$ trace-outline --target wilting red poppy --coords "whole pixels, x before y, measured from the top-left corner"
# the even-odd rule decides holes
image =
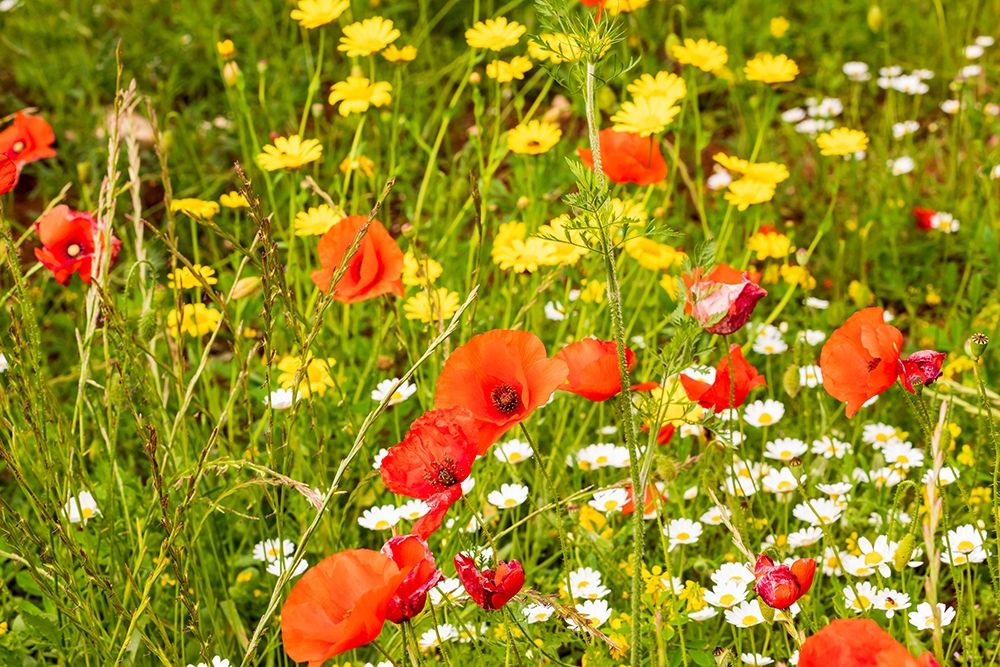
[[[593,401],[604,401],[620,392],[621,384],[616,342],[612,341],[605,341],[594,338],[586,338],[563,347],[553,358],[563,360],[568,368],[568,379],[559,389],[573,393]],[[633,350],[625,349],[626,364],[629,370],[635,365],[635,355]]]
[[[413,525],[413,533],[423,538],[436,531],[449,507],[462,496],[461,484],[469,475],[478,450],[478,429],[476,420],[470,412],[463,408],[449,408],[429,411],[414,421],[402,441],[389,449],[380,466],[381,477],[389,490],[404,496],[425,500],[431,509]]]
[[[416,615],[424,608],[428,591],[442,579],[443,575],[436,567],[433,555],[425,541],[416,535],[403,535],[390,538],[382,548],[382,553],[391,558],[400,569],[409,568],[409,572],[396,590],[387,607],[386,618],[397,624],[410,619]]]
[[[470,596],[479,606],[486,610],[496,610],[501,608],[520,591],[525,579],[523,569],[519,561],[499,561],[494,569],[477,570],[474,559],[460,552],[454,559],[459,579]]]
[[[601,131],[599,141],[602,164],[602,170],[610,180],[616,183],[634,183],[641,186],[649,185],[663,180],[667,173],[667,166],[660,149],[659,144],[653,136],[645,137],[630,133],[618,132],[610,128]],[[579,148],[577,152],[580,158],[590,169],[594,168],[592,151],[588,148]]]
[[[688,290],[688,299],[685,305],[685,312],[693,316],[706,331],[713,334],[726,335],[733,333],[742,327],[749,319],[758,301],[768,293],[752,280],[749,273],[740,271],[720,263],[703,278],[699,267],[690,274],[684,274],[683,278]]]
[[[816,569],[816,562],[813,558],[798,559],[790,566],[775,563],[768,556],[761,554],[756,561],[754,573],[756,581],[754,590],[766,604],[776,609],[786,609],[790,607],[810,589]]]
[[[844,324],[833,332],[822,348],[820,362],[824,387],[831,396],[847,403],[846,414],[850,419],[863,403],[892,386],[897,377],[903,336],[899,330],[884,322],[882,309],[877,307],[862,309],[849,317]]]
[[[400,569],[393,559],[379,552],[365,549],[355,549],[341,552],[328,557],[306,572],[293,587],[281,610],[282,637],[286,653],[294,662],[308,662],[310,667],[318,667],[331,657],[375,640],[383,627],[389,605],[397,589],[409,573],[409,567]]]
[[[689,399],[698,403],[703,407],[712,409],[717,413],[727,409],[742,406],[752,388],[766,385],[766,379],[744,358],[740,345],[732,344],[728,356],[724,356],[717,365],[714,381],[710,384],[690,377],[682,373],[679,378]],[[733,371],[730,373],[730,358],[732,362]]]
[[[63,204],[53,208],[36,222],[35,229],[43,246],[35,249],[36,258],[53,273],[56,280],[62,284],[66,284],[74,273],[78,273],[84,284],[91,281],[94,260],[100,261],[102,253],[100,247],[95,245],[95,235],[100,243],[104,233],[103,226],[89,213],[76,211]],[[121,241],[112,235],[110,264],[114,262],[120,250]]]
[[[887,633],[872,619],[836,619],[805,641],[800,650],[798,667],[941,667],[930,652],[926,652],[918,659],[913,657],[906,648]]]
[[[19,169],[28,163],[55,156],[57,152],[51,147],[55,140],[55,135],[50,125],[42,118],[19,112],[15,115],[13,124],[0,133],[0,153],[14,162]]]
[[[18,178],[18,170],[16,164],[6,156],[0,154],[0,195],[4,194],[13,189],[17,182]]]
[[[533,410],[547,402],[553,393],[567,379],[568,371],[565,361],[547,358],[543,343],[531,332],[511,330],[494,330],[475,336],[449,356],[439,376],[435,396],[435,408],[462,407],[470,411],[477,421],[479,430],[479,453],[484,454],[492,443],[505,432],[528,417]]]
[[[908,357],[899,361],[899,378],[905,389],[911,393],[915,393],[918,387],[933,383],[942,373],[942,365],[947,354],[931,350],[922,350],[912,354]]]
[[[334,287],[334,299],[344,303],[352,303],[388,294],[403,295],[402,272],[403,254],[396,242],[378,220],[373,219],[361,240],[356,252],[347,263],[345,272]],[[329,291],[334,276],[347,254],[358,232],[367,220],[367,216],[349,216],[336,223],[319,239],[318,250],[321,268],[311,273],[312,282],[323,291]]]

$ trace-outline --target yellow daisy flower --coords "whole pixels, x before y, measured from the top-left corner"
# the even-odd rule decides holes
[[[497,51],[517,44],[520,38],[526,31],[526,27],[515,21],[509,21],[506,17],[502,17],[476,22],[472,28],[466,30],[465,37],[469,47]]]
[[[352,113],[365,113],[370,106],[380,107],[391,103],[391,97],[392,85],[385,81],[371,82],[365,76],[349,76],[346,80],[333,84],[329,98],[329,102],[332,106],[340,102],[339,111],[341,116],[346,117]]]
[[[274,139],[274,143],[263,147],[263,152],[257,155],[257,161],[259,166],[267,171],[288,170],[295,170],[309,163],[319,160],[323,149],[319,141],[315,139],[302,140],[298,135],[292,135],[288,137],[278,137]]]
[[[681,44],[674,45],[671,49],[671,56],[680,63],[693,66],[706,72],[713,72],[725,66],[728,61],[728,53],[725,47],[706,39],[695,40],[688,38]]]
[[[792,250],[791,242],[788,236],[776,231],[771,230],[769,231],[762,231],[755,234],[748,239],[747,248],[756,254],[758,260],[762,260],[770,258],[781,259],[785,258]]]
[[[799,73],[799,69],[795,61],[782,54],[776,56],[769,53],[759,53],[746,64],[744,70],[747,80],[773,84],[790,82],[794,80]]]
[[[235,55],[236,51],[234,43],[230,38],[217,42],[216,46],[219,56],[225,60],[232,59]]]
[[[809,290],[815,288],[816,284],[816,280],[809,272],[806,267],[786,264],[782,266],[780,270],[781,276],[785,283],[789,285],[800,285]]]
[[[778,184],[788,179],[789,175],[787,167],[780,163],[771,162],[761,163],[753,163],[735,156],[729,156],[721,152],[713,155],[713,160],[730,172],[754,180],[774,185]]]
[[[554,123],[540,121],[536,119],[520,124],[507,133],[507,144],[510,151],[517,154],[538,155],[546,152],[556,145],[561,137],[562,132],[558,125]]]
[[[510,61],[494,60],[486,66],[486,74],[491,78],[496,80],[500,83],[508,83],[516,79],[523,80],[525,73],[532,69],[532,64],[529,58],[522,56],[515,56]]]
[[[428,324],[434,324],[447,321],[456,313],[460,305],[459,294],[443,287],[428,291],[422,291],[407,299],[403,305],[404,314],[407,319],[419,321]]]
[[[219,199],[219,202],[223,207],[232,209],[245,208],[249,207],[249,203],[245,197],[238,191],[232,191],[222,194]]]
[[[554,264],[552,242],[547,242],[539,238],[527,236],[527,226],[522,222],[512,221],[500,225],[491,250],[491,257],[501,270],[510,270],[516,273],[532,272],[537,271],[539,267]]]
[[[640,97],[632,101],[627,101],[622,104],[619,110],[611,119],[616,131],[638,134],[643,137],[661,132],[670,124],[680,111],[680,107],[675,105],[676,100],[666,97]]]
[[[655,271],[660,271],[682,266],[687,255],[673,247],[645,237],[636,237],[626,241],[623,249],[643,267]]]
[[[569,266],[576,264],[578,260],[588,253],[588,249],[584,243],[582,231],[569,227],[570,217],[567,213],[550,220],[548,224],[540,226],[536,234],[550,246],[549,264]]]
[[[635,98],[644,97],[662,97],[678,101],[686,95],[686,85],[683,79],[672,73],[661,71],[655,75],[645,74],[633,81],[627,88],[628,92]]]
[[[528,54],[537,61],[548,61],[554,64],[559,64],[565,62],[572,62],[578,60],[583,54],[575,37],[564,33],[543,33],[538,36],[538,41],[532,39],[528,43]]]
[[[417,50],[415,46],[411,45],[407,45],[400,48],[395,45],[391,45],[383,50],[381,54],[387,61],[395,63],[403,63],[413,61],[417,55]]]
[[[580,290],[579,299],[586,303],[595,303],[599,304],[604,302],[606,291],[606,283],[602,281],[583,279],[582,284],[582,289]]]
[[[371,159],[363,155],[358,155],[353,158],[349,156],[344,158],[339,165],[339,170],[345,174],[351,171],[359,171],[368,177],[373,177],[375,164]]]
[[[211,220],[220,210],[219,203],[194,198],[173,199],[170,204],[170,209],[174,214],[179,212],[199,220]]]
[[[741,178],[730,183],[724,198],[731,204],[737,207],[739,211],[745,211],[749,206],[770,201],[775,193],[775,186],[772,184],[748,178]]]
[[[863,131],[846,128],[836,128],[820,135],[815,140],[823,156],[842,156],[849,155],[866,150],[869,140],[867,136]]]
[[[170,334],[178,338],[186,334],[192,337],[201,337],[215,330],[222,317],[221,313],[214,308],[199,302],[194,304],[185,304],[179,312],[176,308],[168,312],[167,327]]]
[[[367,56],[382,50],[402,35],[399,30],[394,28],[393,21],[378,17],[373,17],[368,19],[345,26],[338,45],[338,50],[346,53],[347,57]]]
[[[428,257],[417,258],[412,251],[407,251],[403,258],[402,281],[405,286],[424,286],[433,284],[443,272],[443,266],[438,262]]]
[[[324,234],[334,225],[345,217],[344,211],[324,204],[317,207],[311,207],[307,210],[297,213],[294,222],[294,232],[296,236],[320,236]]]
[[[769,25],[771,35],[776,38],[780,38],[784,36],[790,27],[790,23],[784,16],[779,16],[771,19]]]
[[[299,397],[306,398],[313,394],[324,395],[328,389],[336,386],[329,370],[336,364],[336,359],[330,358],[324,359],[312,358],[306,365],[299,356],[291,355],[285,355],[276,366],[280,372],[277,381],[283,389],[293,389],[296,374],[300,375],[297,393]]]
[[[649,4],[649,0],[607,0],[604,6],[605,11],[612,15],[616,15],[631,12],[646,6]]]
[[[175,270],[168,274],[167,278],[169,286],[176,289],[187,289],[201,287],[204,286],[197,276],[200,276],[206,284],[211,285],[216,284],[217,280],[214,269],[210,267],[197,264],[193,264],[193,270],[185,266],[176,268]]]
[[[299,23],[303,28],[312,29],[322,26],[337,20],[350,6],[349,0],[299,0],[297,8],[292,10],[290,17]]]

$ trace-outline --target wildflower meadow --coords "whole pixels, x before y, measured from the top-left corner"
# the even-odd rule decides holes
[[[1000,662],[1000,344],[1000,142],[1000,2],[993,0],[247,0],[0,0],[0,666],[250,667],[599,666],[996,667]]]

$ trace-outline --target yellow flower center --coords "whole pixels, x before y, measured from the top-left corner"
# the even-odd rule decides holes
[[[743,624],[747,626],[756,624],[758,621],[757,617],[752,615],[748,615],[743,618]]]
[[[875,565],[881,563],[883,559],[880,553],[875,552],[871,552],[865,555],[865,565]]]
[[[517,505],[517,503],[516,499],[512,498],[508,498],[504,500],[504,506],[507,507],[512,507]]]
[[[964,540],[957,545],[957,549],[960,551],[971,551],[975,548],[973,542],[966,540]]]
[[[719,599],[720,604],[724,606],[728,606],[732,605],[735,601],[735,596],[729,593],[722,595]]]
[[[759,416],[758,421],[762,424],[771,424],[773,420],[770,414],[764,413]]]
[[[383,519],[378,521],[375,526],[376,530],[384,530],[389,528],[390,526],[389,522]]]
[[[82,249],[80,245],[76,244],[72,244],[67,247],[66,251],[69,256],[73,258],[77,257],[80,253]]]
[[[94,509],[87,507],[81,509],[81,514],[84,519],[90,519],[94,514]]]
[[[679,540],[686,540],[690,538],[690,534],[686,532],[681,532],[676,535],[676,539]]]

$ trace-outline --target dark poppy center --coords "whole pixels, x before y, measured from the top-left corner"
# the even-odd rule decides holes
[[[66,249],[67,255],[72,258],[76,258],[80,254],[82,249],[80,245],[75,243],[69,245]]]
[[[435,461],[431,466],[432,470],[424,475],[425,479],[432,484],[444,487],[450,487],[460,483],[456,473],[456,462],[450,457],[447,456],[440,462]]]
[[[504,383],[497,386],[492,390],[490,395],[491,401],[495,408],[503,415],[509,415],[515,412],[522,407],[521,399],[517,390],[510,384]]]
[[[881,362],[881,358],[874,358],[868,362],[868,373],[876,369]]]

